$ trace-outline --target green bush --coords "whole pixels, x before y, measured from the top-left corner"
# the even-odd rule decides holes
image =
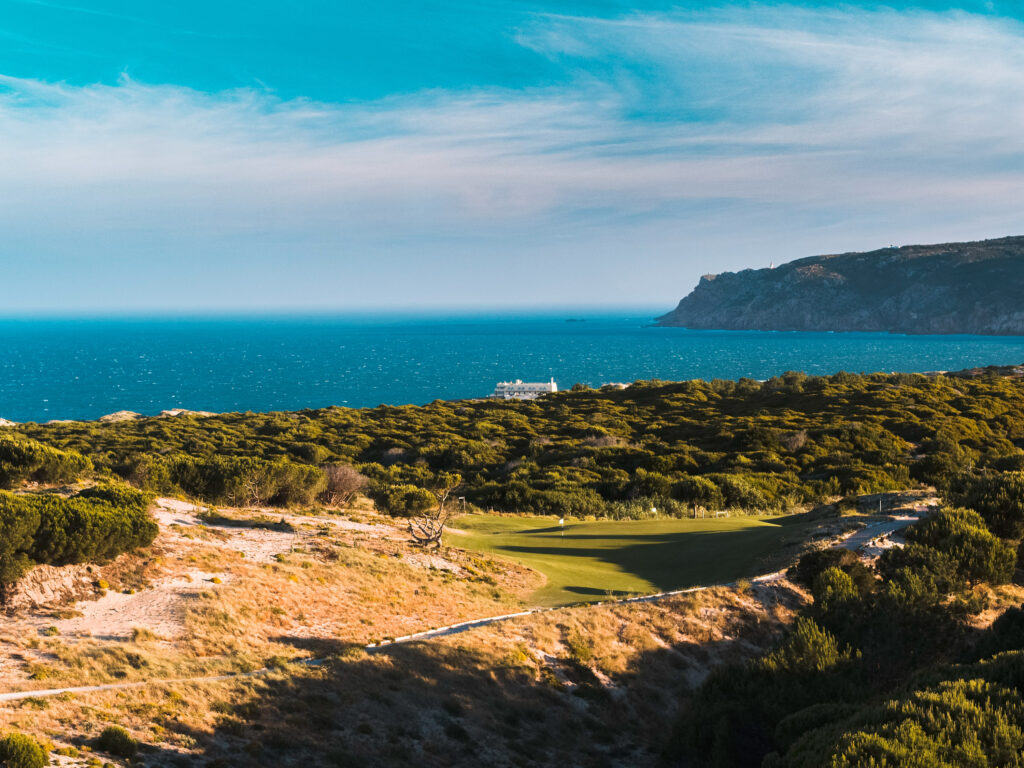
[[[146,490],[167,494],[181,493],[202,498],[212,503],[236,506],[288,506],[312,504],[326,486],[325,474],[317,467],[299,464],[283,459],[268,460],[251,456],[215,456],[207,458],[181,454],[156,457],[134,457],[129,464],[120,466],[122,471]]]
[[[19,733],[11,733],[0,739],[0,759],[7,768],[44,768],[49,762],[45,750],[36,740],[29,736]]]
[[[998,535],[1010,538],[1021,538],[1024,534],[1024,472],[1005,472],[975,477],[960,476],[953,485],[950,501],[977,511],[984,519],[990,529]]]
[[[411,484],[376,486],[371,491],[371,497],[382,511],[390,515],[398,517],[412,517],[420,515],[438,504],[436,496],[428,490]]]
[[[909,526],[904,533],[909,545],[902,549],[892,549],[880,558],[879,567],[883,574],[892,575],[897,571],[912,565],[916,571],[934,580],[939,590],[947,592],[957,590],[960,584],[985,581],[996,585],[1010,582],[1016,565],[1016,552],[1013,546],[992,534],[979,514],[968,509],[950,508],[934,513],[924,520]]]
[[[149,498],[141,492],[126,488],[113,491],[101,488],[67,498],[54,494],[30,494],[16,495],[0,491],[0,591],[14,583],[34,564],[64,565],[73,563],[105,561],[125,552],[151,544],[158,532],[158,526],[148,513]],[[127,506],[113,505],[106,497],[116,499]]]
[[[130,735],[128,731],[120,726],[113,725],[105,728],[95,742],[96,748],[116,756],[127,758],[133,758],[138,752],[138,741]]]
[[[813,588],[813,593],[816,606],[821,612],[828,612],[840,609],[858,599],[860,595],[852,579],[846,572],[835,567],[830,567],[823,571],[816,577]]]
[[[809,588],[813,587],[819,575],[828,568],[838,568],[848,575],[862,596],[875,587],[877,580],[872,570],[866,566],[854,552],[840,547],[812,550],[804,554],[795,566],[791,567],[787,573],[789,578]]]
[[[29,555],[39,523],[40,517],[38,509],[23,497],[0,491],[0,587],[4,587],[17,581],[33,564]]]
[[[836,637],[807,617],[799,617],[783,641],[765,656],[761,663],[766,670],[773,672],[822,672],[845,660],[849,660],[853,655],[853,650],[841,647]]]
[[[1017,766],[1024,751],[1024,710],[1018,692],[1024,680],[1024,659],[1020,652],[1014,652],[987,664],[947,671],[944,679],[878,706],[865,706],[852,717],[839,717],[805,733],[782,758],[771,764],[780,768],[817,768],[824,765],[846,768],[864,766]]]
[[[58,565],[109,560],[124,552],[150,545],[158,533],[158,527],[145,508],[136,503],[128,507],[115,506],[99,497],[88,497],[80,495],[67,499],[54,496],[37,497],[33,499],[39,511],[39,523],[29,555],[37,562]]]
[[[89,459],[77,453],[60,450],[21,436],[6,434],[0,436],[0,488],[11,489],[28,480],[44,483],[70,483],[93,468]]]

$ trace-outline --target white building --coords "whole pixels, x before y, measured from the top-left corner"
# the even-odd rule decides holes
[[[532,400],[543,394],[558,392],[557,383],[552,379],[548,382],[542,383],[524,382],[518,379],[513,382],[499,382],[496,386],[492,396],[496,398],[507,399]]]

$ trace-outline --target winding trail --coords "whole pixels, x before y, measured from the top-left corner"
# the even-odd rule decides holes
[[[470,620],[427,630],[363,646],[367,653],[385,652],[398,645],[435,639],[519,618],[561,610],[634,603],[649,603],[716,588],[737,586],[735,581],[649,594],[570,605],[529,609],[518,612]],[[49,689],[19,691],[0,693],[0,703],[35,698],[47,698],[61,695],[144,688],[149,686],[191,683],[218,682],[262,676],[271,673],[270,667],[256,670],[218,675],[171,679],[160,679]],[[833,545],[855,551],[876,538],[896,532],[921,518],[916,516],[905,516],[882,522],[870,523]],[[754,583],[768,583],[781,579],[786,571],[778,571],[749,579]],[[327,658],[297,660],[293,663],[308,666],[317,666],[328,662]]]

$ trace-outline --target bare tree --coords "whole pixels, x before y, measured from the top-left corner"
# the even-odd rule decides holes
[[[331,506],[345,506],[360,492],[365,489],[368,483],[368,479],[353,467],[346,465],[329,465],[322,468],[326,478],[326,487],[320,497],[322,501]]]
[[[453,500],[453,494],[461,482],[461,478],[457,474],[445,478],[446,482],[441,488],[430,490],[436,500],[436,505],[421,513],[410,518],[409,523],[409,530],[414,542],[425,547],[439,546],[445,527],[455,511]]]

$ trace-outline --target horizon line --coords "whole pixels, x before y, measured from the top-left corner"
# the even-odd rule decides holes
[[[487,307],[472,305],[402,307],[322,308],[288,308],[254,309],[232,308],[225,309],[199,308],[180,310],[169,308],[143,310],[139,309],[105,310],[77,309],[64,311],[45,309],[0,314],[0,322],[60,320],[126,320],[283,319],[379,318],[400,317],[446,318],[469,317],[549,316],[553,314],[580,313],[599,316],[632,314],[636,313],[654,316],[671,311],[662,304],[622,304],[507,305]]]

